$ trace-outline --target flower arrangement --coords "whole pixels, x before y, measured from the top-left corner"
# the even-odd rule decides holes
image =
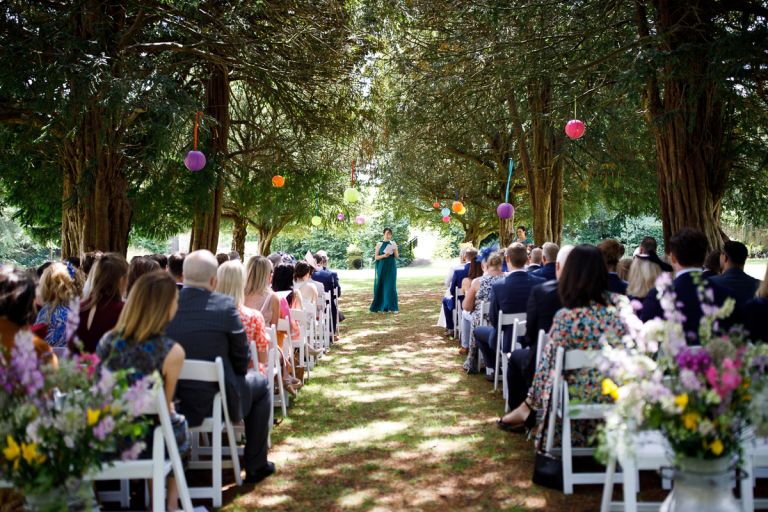
[[[60,359],[58,369],[41,363],[36,355],[31,335],[22,331],[16,336],[14,348],[0,355],[0,478],[11,483],[26,495],[43,493],[64,487],[112,458],[135,459],[145,447],[140,440],[148,428],[149,420],[142,416],[154,396],[151,390],[159,377],[155,375],[144,378],[130,385],[127,371],[110,372],[103,368],[97,375],[98,357],[83,354],[72,359]]]
[[[635,314],[633,305],[625,300],[618,308],[629,331],[617,348],[606,346],[601,370],[609,376],[602,383],[602,392],[614,399],[616,406],[608,415],[600,436],[600,454],[604,458],[607,452],[631,454],[632,444],[629,436],[642,429],[660,430],[677,458],[717,459],[739,452],[744,428],[751,426],[760,434],[768,433],[768,387],[765,382],[765,369],[768,364],[768,346],[751,346],[744,331],[733,327],[726,333],[719,324],[732,313],[734,304],[731,298],[721,307],[715,306],[711,289],[707,289],[700,280],[696,281],[703,314],[698,331],[699,346],[689,346],[682,326],[685,319],[678,310],[671,278],[663,273],[656,284],[665,318],[643,323]]]

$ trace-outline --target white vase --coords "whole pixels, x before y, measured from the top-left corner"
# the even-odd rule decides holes
[[[673,489],[662,504],[660,512],[741,512],[741,508],[732,493],[733,481],[732,459],[731,455],[709,460],[694,458],[680,458],[674,469],[674,478]]]

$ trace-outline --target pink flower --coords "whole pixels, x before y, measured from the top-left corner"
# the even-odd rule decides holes
[[[726,357],[722,362],[723,372],[719,376],[716,366],[710,366],[706,371],[706,377],[708,382],[713,389],[723,400],[741,384],[741,377],[738,372],[740,364],[738,361],[734,361]]]

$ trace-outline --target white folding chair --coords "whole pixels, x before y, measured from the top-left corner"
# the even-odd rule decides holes
[[[511,352],[501,355],[502,361],[503,396],[505,407],[505,413],[509,412],[508,397],[509,392],[507,379],[508,363]],[[527,321],[515,317],[513,327],[511,351],[514,351],[516,347],[518,336],[526,336],[526,329]]]
[[[564,494],[572,494],[574,485],[593,484],[600,484],[605,482],[605,472],[587,472],[573,473],[573,456],[591,456],[594,452],[594,448],[573,448],[571,436],[571,420],[603,419],[606,411],[613,405],[604,403],[571,404],[567,382],[564,378],[564,372],[596,367],[601,351],[597,350],[573,350],[565,351],[563,347],[558,347],[556,354],[554,379],[550,401],[549,417],[546,447],[547,453],[552,453],[553,449],[556,421],[560,418],[562,425],[562,444],[561,449],[563,473]]]
[[[274,421],[274,407],[278,404],[281,408],[283,417],[287,417],[287,407],[289,404],[289,399],[284,387],[283,379],[282,366],[279,357],[276,326],[273,324],[267,331],[269,339],[269,346],[267,354],[267,377],[269,381],[270,390],[273,402],[270,417],[270,426]],[[275,394],[274,385],[277,379],[279,392],[277,399],[275,399]]]
[[[188,359],[184,361],[179,380],[217,383],[219,390],[214,397],[211,417],[205,418],[199,426],[189,428],[192,435],[192,453],[189,465],[190,469],[212,469],[212,485],[208,487],[199,487],[189,488],[190,497],[212,499],[214,507],[220,507],[222,503],[222,474],[224,465],[223,461],[222,434],[226,432],[229,445],[229,453],[236,482],[238,486],[242,485],[236,438],[227,407],[223,362],[221,357],[217,357],[214,362]],[[200,446],[199,437],[210,434],[212,439],[212,448]],[[210,456],[212,460],[200,460],[201,455]]]
[[[311,343],[309,335],[310,321],[312,321],[313,317],[302,309],[291,309],[291,318],[299,325],[299,338],[300,362],[300,366],[305,368],[305,378],[308,379],[311,368],[311,357],[306,349],[307,345],[311,346]]]
[[[549,338],[547,333],[541,328],[538,333],[536,352],[535,368],[538,368],[541,358],[542,352],[544,348],[549,342]]]
[[[329,347],[333,336],[333,329],[332,318],[333,310],[331,305],[332,303],[332,293],[328,291],[324,293],[325,306],[324,323],[324,336],[327,348]]]
[[[332,330],[334,335],[338,335],[340,331],[340,316],[338,296],[336,292],[336,288],[332,288],[331,292],[331,302],[332,306],[331,310],[331,314],[334,315],[333,310],[335,306],[335,316],[333,316],[334,322],[335,325],[332,325]]]
[[[490,301],[485,300],[481,301],[480,308],[480,317],[479,326],[484,326],[488,325],[488,317],[490,310]],[[478,353],[476,370],[480,373],[481,367],[481,355],[482,354]],[[472,328],[470,339],[470,345],[474,335],[474,327]]]
[[[287,318],[278,318],[277,331],[279,334],[280,332],[284,333],[283,351],[284,355],[290,363],[291,369],[295,376],[295,369],[296,365],[294,357],[293,343],[291,337],[291,331],[290,324]],[[300,356],[303,357],[303,347],[300,348]]]
[[[768,478],[768,438],[760,437],[755,437],[751,431],[745,437],[742,443],[743,451],[743,465],[744,473],[739,483],[742,506],[743,511],[761,510],[768,509],[768,499],[764,498],[754,499],[754,486],[758,478]]]
[[[165,396],[162,386],[155,390],[156,398],[145,414],[158,415],[160,425],[154,428],[153,441],[152,459],[141,459],[130,461],[117,460],[103,464],[101,468],[96,471],[86,475],[86,479],[93,481],[119,480],[124,483],[131,479],[152,479],[152,511],[165,511],[166,492],[165,485],[166,477],[173,471],[183,510],[187,512],[193,512],[192,503],[168,410]],[[121,491],[112,491],[100,492],[98,496],[101,501],[120,501],[122,507],[126,508],[130,505],[124,501],[127,496],[121,483]],[[165,460],[165,452],[167,448],[169,460]]]
[[[460,331],[460,324],[461,318],[460,313],[463,296],[460,296],[459,293],[460,289],[457,287],[454,291],[454,307],[452,311],[452,317],[454,322],[453,337],[455,339],[457,338]]]
[[[498,388],[498,383],[500,379],[500,368],[502,349],[504,334],[504,327],[507,326],[514,325],[515,320],[526,321],[526,313],[513,313],[505,314],[499,309],[496,334],[496,356],[494,376],[493,381],[495,392]],[[516,338],[512,338],[511,343],[511,349],[513,351],[517,342]]]

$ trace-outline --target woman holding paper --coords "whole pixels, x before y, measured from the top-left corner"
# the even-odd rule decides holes
[[[398,312],[398,302],[396,286],[397,269],[395,258],[399,257],[397,244],[392,239],[392,231],[389,227],[384,229],[384,240],[377,243],[374,254],[375,262],[375,277],[373,295],[373,301],[370,307],[370,312]]]

